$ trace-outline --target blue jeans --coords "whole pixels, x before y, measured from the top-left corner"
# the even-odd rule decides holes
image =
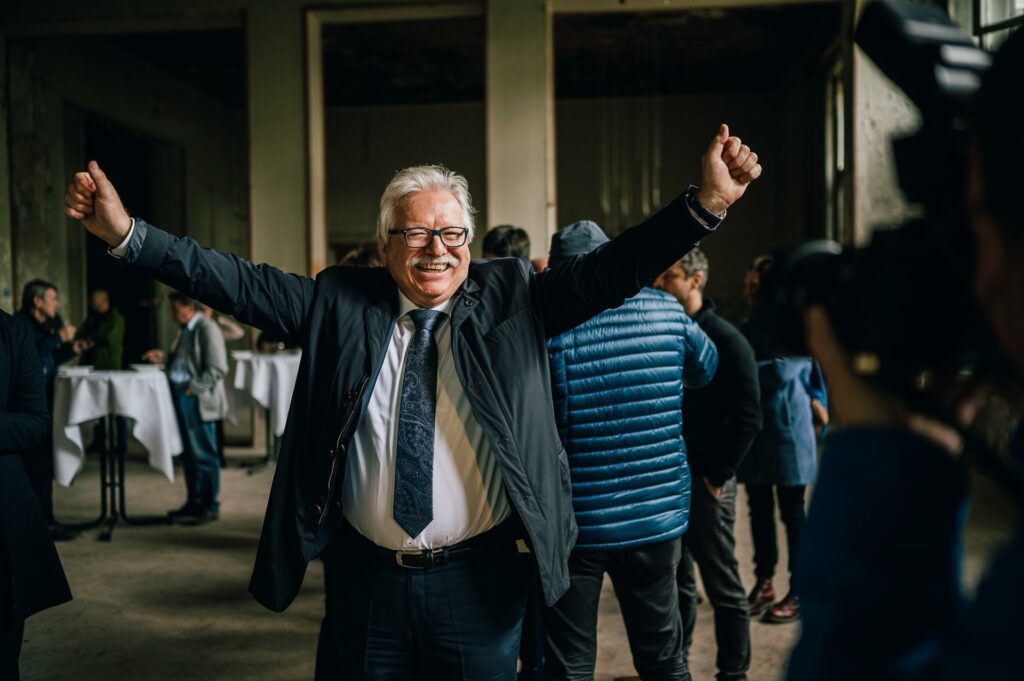
[[[188,395],[181,389],[175,387],[172,391],[174,395],[176,412],[184,446],[183,461],[187,492],[187,504],[215,512],[219,510],[220,463],[217,448],[215,422],[202,420],[199,411],[198,398],[193,395]]]
[[[521,560],[513,540],[494,540],[461,559],[427,570],[411,570],[383,560],[364,545],[370,543],[346,523],[324,552],[328,626],[321,636],[320,646],[331,645],[336,652],[335,663],[341,668],[328,676],[327,666],[318,664],[318,679],[370,680],[515,681],[528,582],[527,566]],[[318,658],[327,657],[327,651],[318,651]]]

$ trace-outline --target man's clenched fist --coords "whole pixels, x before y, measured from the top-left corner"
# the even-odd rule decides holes
[[[129,233],[131,228],[131,220],[114,187],[95,161],[90,161],[85,172],[76,173],[71,184],[69,184],[65,198],[65,212],[69,217],[80,220],[88,231],[101,239],[113,248],[121,243]]]

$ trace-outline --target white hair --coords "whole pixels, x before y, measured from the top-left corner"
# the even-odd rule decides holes
[[[390,236],[388,232],[395,227],[397,208],[401,201],[413,194],[428,191],[445,191],[451,194],[459,204],[462,212],[462,224],[449,226],[468,227],[467,244],[472,242],[475,233],[474,210],[467,181],[463,176],[440,165],[420,165],[406,168],[397,172],[388,184],[381,197],[377,225],[377,237],[379,246],[384,249]]]

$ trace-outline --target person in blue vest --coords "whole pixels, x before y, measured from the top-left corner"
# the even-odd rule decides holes
[[[670,295],[647,287],[624,303],[549,341],[550,364],[556,421],[567,456],[572,488],[572,502],[580,535],[569,559],[570,588],[545,614],[545,671],[547,680],[593,679],[597,648],[596,628],[599,599],[605,572],[609,573],[619,601],[636,669],[643,678],[690,679],[683,653],[684,639],[674,579],[680,558],[680,537],[687,529],[691,483],[682,431],[682,389],[706,386],[717,369],[718,353],[713,343]],[[609,240],[597,224],[583,220],[561,230],[553,236],[548,263],[553,267],[587,253]]]
[[[798,573],[796,561],[806,519],[806,487],[815,481],[817,470],[817,447],[815,425],[827,426],[828,419],[826,382],[818,365],[811,357],[776,357],[767,352],[756,322],[752,317],[740,327],[753,348],[757,360],[763,418],[763,426],[736,474],[747,490],[754,553],[755,584],[748,597],[750,616],[763,616],[764,622],[780,624],[794,622],[799,618]],[[775,569],[779,559],[775,517],[776,496],[780,516],[785,527],[789,560],[790,590],[784,598],[777,600],[773,582]],[[760,256],[753,261],[745,277],[744,292],[751,301],[759,286],[760,278],[773,265],[771,256]]]

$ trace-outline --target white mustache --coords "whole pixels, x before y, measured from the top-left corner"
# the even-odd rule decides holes
[[[455,269],[459,264],[459,260],[450,254],[440,256],[420,255],[414,257],[410,262],[413,267],[424,266],[432,266],[447,265]]]

